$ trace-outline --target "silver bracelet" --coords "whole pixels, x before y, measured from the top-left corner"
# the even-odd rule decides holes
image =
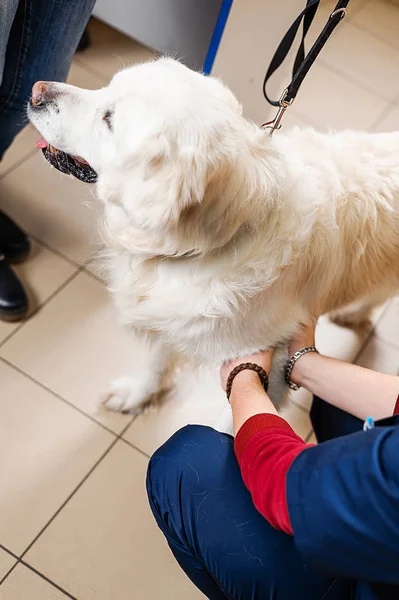
[[[285,381],[292,390],[298,390],[301,386],[296,384],[291,381],[291,374],[294,367],[299,358],[300,358],[305,354],[311,352],[319,353],[315,346],[308,346],[310,347],[305,347],[295,352],[291,359],[287,363],[285,369]]]

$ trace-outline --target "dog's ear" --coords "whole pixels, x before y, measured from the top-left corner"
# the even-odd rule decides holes
[[[188,147],[178,147],[162,135],[157,135],[141,143],[138,151],[130,154],[128,158],[110,168],[100,176],[97,188],[98,195],[106,204],[105,228],[108,241],[113,244],[117,244],[132,251],[153,254],[175,255],[181,252],[175,237],[176,228],[183,213],[189,213],[192,207],[199,204],[204,196],[206,181],[206,174],[202,172],[203,166],[198,159],[197,149]]]
[[[208,131],[206,136],[201,136],[196,140],[192,133],[190,139],[175,141],[172,136],[157,135],[140,144],[140,148],[127,159],[100,176],[97,188],[99,196],[106,204],[105,230],[108,243],[136,252],[152,255],[177,256],[188,254],[200,254],[225,245],[249,221],[259,223],[259,210],[265,211],[264,199],[269,190],[269,178],[267,173],[260,173],[264,161],[268,159],[265,147],[256,141],[240,138],[235,131]]]

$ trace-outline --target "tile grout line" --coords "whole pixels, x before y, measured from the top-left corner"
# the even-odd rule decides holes
[[[76,269],[72,274],[41,303],[39,303],[30,315],[22,321],[19,324],[13,331],[2,340],[0,342],[0,349],[19,331],[39,312],[55,297],[62,291],[81,273],[83,273],[96,281],[100,284],[106,287],[107,286],[106,282],[101,279],[85,267],[91,262],[90,258],[83,266],[75,263],[60,253],[55,251],[49,246],[33,236],[29,234],[35,241],[50,251],[56,254],[61,258],[66,259],[71,265],[76,267]]]
[[[72,600],[78,600],[76,596],[74,596],[55,582],[32,566],[21,559],[18,564],[21,564],[30,570],[50,584],[61,592],[66,596]]]
[[[375,329],[377,325],[383,317],[387,311],[391,303],[392,302],[388,302],[375,324],[374,323],[372,327],[368,333],[364,341],[355,356],[352,361],[352,364],[357,364],[358,359],[373,335],[375,334]]]
[[[86,417],[106,431],[111,434],[117,439],[119,437],[117,433],[99,421],[95,419],[92,415],[88,414],[65,398],[18,367],[0,355],[0,362],[2,362],[23,376],[30,380],[30,381],[46,391],[59,400],[66,404],[71,408],[75,410],[82,415]],[[129,424],[133,422],[133,419]]]
[[[22,321],[20,323],[13,331],[0,342],[0,349],[19,331],[29,322],[31,318],[44,308],[48,303],[62,291],[83,271],[83,267],[79,267],[45,300],[35,308],[31,315]]]
[[[17,160],[9,167],[2,173],[0,175],[0,181],[6,177],[11,173],[22,165],[35,155],[36,151],[37,150],[32,150],[21,158]]]
[[[106,75],[97,70],[87,63],[75,55],[73,62],[76,63],[79,67],[102,80],[103,82],[108,84],[110,82],[110,78]]]
[[[65,507],[100,464],[120,440],[125,441],[122,437],[136,417],[134,417],[123,429],[119,435],[114,434],[115,438],[108,447],[90,469],[52,516],[40,531],[24,550],[19,558],[19,562],[24,562],[23,558],[41,536],[58,515]],[[133,448],[142,454],[144,453],[136,448]]]
[[[357,29],[369,35],[374,39],[377,40],[382,43],[388,48],[396,50],[399,54],[399,50],[398,47],[393,44],[386,39],[377,35],[370,28],[370,30],[364,27],[358,23],[352,20],[348,22]]]
[[[381,342],[387,345],[393,350],[399,351],[399,345],[397,345],[389,340],[388,340],[379,334],[375,331],[374,331],[372,337],[377,340],[375,341]]]
[[[78,599],[31,565],[22,559],[25,555],[53,521],[67,505],[72,498],[115,446],[121,440],[147,458],[151,458],[148,455],[122,437],[133,422],[137,417],[136,415],[123,429],[106,450],[100,457],[70,494],[53,515],[39,533],[27,547],[19,557],[0,544],[0,548],[5,551],[16,559],[16,562],[0,581],[0,587],[16,567],[20,564],[26,567],[52,585],[57,589],[73,600],[78,600]]]
[[[18,555],[17,555],[7,548],[7,547],[0,543],[0,549],[9,554],[14,558],[18,560],[20,560],[19,559]]]
[[[124,435],[125,431],[123,431],[119,437],[118,435],[118,440],[119,440],[125,443],[133,449],[135,450],[148,459],[152,456],[148,454],[132,443],[128,440],[121,436]],[[131,422],[127,428],[124,429],[126,430],[132,424],[137,417],[138,415],[131,421]]]
[[[34,234],[28,232],[28,236],[38,244],[44,248],[57,256],[77,268],[82,268],[87,263],[85,262],[82,264],[75,261],[67,256],[57,249],[53,247],[43,240]],[[87,262],[89,262],[93,259],[89,258],[88,257]]]
[[[37,570],[29,564],[21,559],[18,559],[16,563],[13,566],[0,581],[0,587],[15,569],[19,564],[27,568],[33,572],[48,583],[61,592],[66,596],[72,600],[78,600],[78,599],[45,575]]]
[[[69,502],[75,495],[90,476],[95,470],[114,447],[119,440],[116,436],[109,446],[97,460],[78,484],[68,496],[43,527],[40,531],[28,545],[22,553],[20,557],[20,562],[23,558],[32,547]]]
[[[17,561],[9,570],[5,575],[0,581],[0,587],[8,577],[20,563],[20,559],[17,559]]]
[[[319,58],[319,64],[323,67],[329,70],[335,74],[343,78],[347,81],[359,88],[360,91],[365,91],[369,93],[378,99],[382,100],[388,104],[392,102],[392,98],[389,99],[375,90],[377,89],[371,86],[369,87],[367,83],[363,83],[362,81],[352,77],[340,69],[340,68],[333,65],[323,58]]]
[[[398,108],[399,97],[398,93],[392,100],[391,102],[387,103],[387,106],[383,109],[375,120],[371,125],[369,129],[371,133],[375,132],[375,130],[379,123],[383,121],[386,117],[390,115],[394,110]]]

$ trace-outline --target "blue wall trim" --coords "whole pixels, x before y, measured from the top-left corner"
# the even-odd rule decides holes
[[[219,14],[212,37],[204,64],[203,68],[203,72],[208,75],[211,72],[214,62],[220,43],[227,21],[231,7],[233,3],[233,0],[223,0],[221,8]]]

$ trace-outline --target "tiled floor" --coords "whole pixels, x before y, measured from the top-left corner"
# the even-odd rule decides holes
[[[145,497],[144,479],[149,454],[177,428],[188,422],[213,424],[226,403],[218,387],[217,373],[183,375],[175,398],[160,409],[134,419],[105,412],[98,403],[111,378],[125,373],[138,357],[137,346],[117,324],[117,316],[102,282],[93,276],[89,262],[99,242],[96,233],[96,205],[88,188],[50,170],[33,147],[38,135],[29,127],[17,139],[0,166],[0,204],[31,233],[34,242],[31,260],[16,269],[29,290],[32,304],[31,318],[21,325],[0,323],[0,445],[1,467],[0,506],[0,597],[5,600],[60,600],[67,597],[81,600],[192,599],[201,597],[177,567],[150,514]],[[378,131],[397,129],[399,125],[398,45],[399,3],[377,0],[352,0],[349,16],[318,61],[287,117],[287,123],[312,124],[318,128],[349,127]],[[376,314],[374,330],[361,336],[321,320],[317,333],[318,346],[325,353],[394,374],[399,368],[399,299],[394,300]],[[151,57],[151,52],[100,23],[92,23],[93,46],[75,59],[70,81],[86,87],[102,86],[119,66]],[[283,413],[305,439],[313,436],[308,415],[310,396],[301,389]],[[246,114],[257,122],[266,121],[268,110],[258,89],[254,89],[251,98],[245,105]],[[247,85],[244,73],[238,94],[245,96]],[[318,24],[328,12],[329,2],[324,2]]]

